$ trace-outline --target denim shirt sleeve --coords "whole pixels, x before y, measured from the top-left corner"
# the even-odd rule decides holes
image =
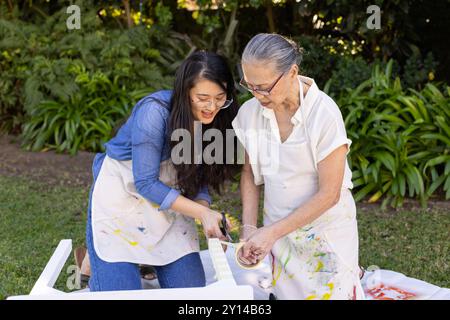
[[[194,199],[195,200],[203,200],[207,201],[210,206],[211,204],[211,197],[210,197],[207,185],[204,185],[199,191],[199,192]]]
[[[132,164],[134,180],[137,192],[145,198],[159,205],[159,210],[165,210],[170,208],[175,200],[180,195],[179,191],[166,185],[159,180],[160,169],[160,165],[165,138],[166,120],[168,117],[169,111],[158,103],[151,100],[143,103],[136,112],[132,128],[131,138],[132,146]]]

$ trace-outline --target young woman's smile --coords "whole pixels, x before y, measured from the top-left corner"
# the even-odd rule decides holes
[[[201,118],[208,119],[206,120],[213,119],[215,114],[214,112],[204,111],[202,109],[201,114]]]
[[[190,90],[190,94],[192,107],[192,112],[195,120],[199,121],[203,124],[208,124],[212,122],[227,98],[227,94],[222,87],[212,81],[205,79],[201,79],[196,82],[194,87]]]

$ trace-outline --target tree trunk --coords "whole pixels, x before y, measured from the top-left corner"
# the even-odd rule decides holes
[[[132,21],[130,13],[130,7],[129,0],[123,0],[123,2],[125,9],[127,21],[128,28],[131,28],[133,24]]]
[[[11,0],[8,0],[9,13],[12,14],[13,10],[13,6]]]
[[[267,1],[266,10],[266,15],[268,20],[269,28],[269,32],[271,33],[275,33],[276,31],[273,15],[273,10],[272,1]]]
[[[235,33],[236,28],[238,24],[238,20],[236,20],[236,15],[238,6],[236,5],[232,12],[227,30],[225,37],[224,43],[223,43],[227,58],[228,57],[230,57],[233,51],[233,36]]]

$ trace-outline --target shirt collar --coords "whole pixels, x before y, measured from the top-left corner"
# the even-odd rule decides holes
[[[303,100],[303,106],[300,107],[292,117],[291,122],[295,125],[303,123],[302,116],[301,112],[303,112],[305,119],[307,119],[312,108],[311,108],[317,98],[319,93],[319,89],[314,80],[315,79],[299,75],[298,76],[299,81],[305,82],[310,85],[306,95]],[[274,113],[272,109],[266,108],[262,106],[260,107],[263,109],[262,114],[265,118],[271,119],[274,117]],[[303,108],[304,111],[300,110]]]
[[[305,97],[303,99],[303,104],[296,112],[292,117],[291,121],[294,125],[303,123],[302,112],[304,119],[307,119],[317,98],[319,93],[319,89],[314,80],[314,79],[307,77],[298,75],[299,81],[306,83],[310,86],[307,92]]]
[[[273,110],[269,108],[264,107],[261,105],[260,105],[262,109],[262,115],[266,118],[271,119],[274,114]]]

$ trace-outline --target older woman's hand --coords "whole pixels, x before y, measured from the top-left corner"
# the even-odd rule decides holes
[[[278,239],[277,239],[273,230],[270,226],[265,226],[254,231],[248,239],[242,239],[246,242],[240,251],[238,256],[241,260],[250,262],[248,264],[255,264],[260,261],[264,259],[266,255],[270,252],[274,244]]]

